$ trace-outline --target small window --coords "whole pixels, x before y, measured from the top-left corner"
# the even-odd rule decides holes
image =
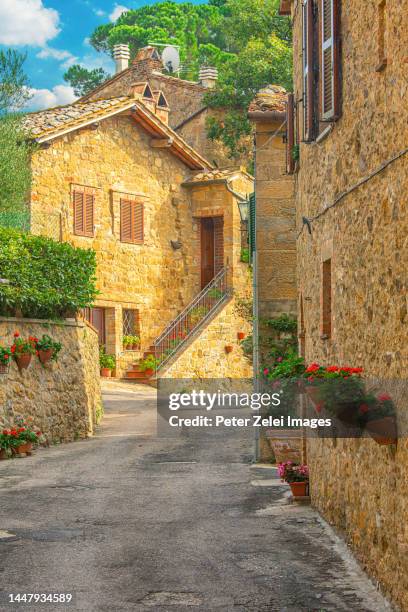
[[[321,316],[321,331],[322,339],[327,339],[331,337],[332,333],[332,273],[331,258],[322,263],[322,294],[321,309],[322,307]]]
[[[127,336],[133,337],[136,341],[136,337],[140,338],[139,311],[135,309],[122,309],[122,329],[123,337]],[[128,350],[133,350],[140,347],[140,342],[135,342],[130,344],[126,343],[125,348]]]
[[[121,241],[123,242],[137,244],[142,244],[144,240],[144,208],[143,203],[138,202],[126,199],[121,199],[120,204]]]
[[[93,194],[75,190],[73,193],[73,230],[75,235],[93,237],[94,235],[94,201],[95,199]]]
[[[378,65],[376,70],[379,72],[383,70],[387,65],[386,31],[387,29],[386,16],[386,0],[382,0],[378,6]]]

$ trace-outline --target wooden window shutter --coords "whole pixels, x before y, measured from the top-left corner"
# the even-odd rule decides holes
[[[74,191],[73,196],[73,206],[74,234],[79,235],[83,235],[84,219],[85,215],[84,206],[84,193],[76,191]]]
[[[222,270],[224,266],[224,221],[223,217],[214,217],[213,221],[214,223],[214,266],[216,274]]]
[[[94,195],[82,192],[83,191],[74,191],[73,196],[73,208],[74,230],[74,234],[77,235],[91,237],[94,235]]]
[[[287,174],[293,174],[295,167],[294,153],[295,137],[295,127],[294,104],[294,97],[293,93],[289,93],[287,100],[287,115],[286,119],[287,127],[286,135],[287,145]]]
[[[144,239],[144,207],[142,203],[129,200],[125,200],[121,199],[121,241],[131,243],[142,243]]]
[[[89,236],[94,236],[94,196],[90,194],[85,194],[84,201],[84,235]]]
[[[314,33],[313,0],[305,0],[302,8],[303,12],[303,133],[304,139],[307,143],[313,139],[314,117],[314,103],[313,86],[314,82],[313,73]]]
[[[340,0],[320,0],[320,21],[321,27],[320,38],[321,42],[320,49],[320,94],[321,98],[320,102],[321,116],[321,121],[332,121],[336,119],[340,116],[341,85],[340,68]]]

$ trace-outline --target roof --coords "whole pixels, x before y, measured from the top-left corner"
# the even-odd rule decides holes
[[[138,98],[126,96],[87,102],[78,102],[70,105],[53,108],[26,115],[24,122],[26,130],[40,143],[48,142],[68,133],[129,110],[132,118],[147,132],[155,139],[164,142],[165,147],[184,162],[191,169],[202,169],[213,168],[213,165],[204,158],[190,146],[175,132],[163,122]]]
[[[254,181],[254,177],[248,173],[241,167],[234,167],[236,168],[214,169],[197,173],[182,184],[190,186],[206,184],[207,183],[212,183],[229,182],[235,179],[243,177],[243,176],[249,180]]]
[[[249,113],[256,112],[286,112],[287,94],[285,88],[277,85],[270,85],[260,90],[251,103],[249,107]]]

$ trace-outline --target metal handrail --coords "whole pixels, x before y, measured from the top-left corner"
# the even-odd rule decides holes
[[[201,326],[211,317],[213,313],[219,306],[223,302],[229,297],[230,293],[227,284],[227,268],[223,268],[214,278],[189,304],[166,328],[163,332],[153,343],[155,351],[155,356],[157,361],[156,372],[161,369]]]

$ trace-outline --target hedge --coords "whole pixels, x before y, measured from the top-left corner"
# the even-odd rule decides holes
[[[8,284],[0,283],[0,316],[13,316],[17,314],[31,318],[53,319],[71,316],[80,309],[91,306],[97,295],[96,284],[96,256],[93,250],[76,248],[67,243],[59,243],[49,238],[27,234],[11,229],[0,228],[0,278],[9,280]]]

